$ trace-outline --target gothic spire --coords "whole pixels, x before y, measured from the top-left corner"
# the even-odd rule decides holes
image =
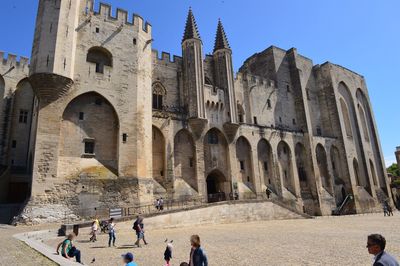
[[[186,23],[185,30],[182,42],[189,39],[197,39],[201,40],[200,34],[199,34],[196,21],[191,8],[190,7]]]
[[[214,48],[214,52],[221,49],[230,49],[229,43],[227,39],[226,34],[223,27],[221,20],[219,20],[218,23],[217,31],[216,36]]]

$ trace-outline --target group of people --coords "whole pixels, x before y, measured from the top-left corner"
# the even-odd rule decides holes
[[[159,211],[163,211],[164,209],[164,200],[161,196],[161,198],[156,199],[155,204],[155,208]]]
[[[181,262],[180,266],[208,266],[208,259],[200,244],[200,237],[197,235],[192,235],[190,239],[191,245],[189,263],[185,262]],[[61,254],[64,258],[69,259],[75,258],[77,262],[83,264],[81,260],[81,251],[77,249],[73,242],[76,236],[73,232],[67,236],[67,238],[57,246],[57,254],[60,254],[60,247],[61,249]],[[145,238],[144,223],[144,218],[140,216],[137,216],[132,228],[136,232],[137,239],[133,246],[141,247],[140,242],[142,241],[146,246],[148,243]],[[116,236],[116,224],[114,218],[110,218],[106,224],[109,237],[108,242],[108,246],[111,247],[111,243],[115,248]],[[170,266],[170,264],[172,259],[173,241],[164,240],[167,244],[164,254],[165,266]],[[97,241],[97,235],[101,228],[99,220],[97,218],[92,222],[90,242],[94,242]],[[122,254],[122,258],[126,266],[138,266],[134,261],[134,255],[131,253]]]
[[[393,210],[391,206],[387,200],[385,202],[384,200],[383,206],[384,216],[393,216]]]
[[[373,266],[400,266],[396,259],[385,251],[386,245],[386,240],[382,235],[376,234],[372,234],[367,237],[367,243],[366,247],[371,255],[374,255]],[[204,251],[201,247],[200,237],[197,235],[191,235],[190,240],[191,246],[189,258],[189,262],[182,262],[179,266],[208,266],[208,259]],[[57,254],[60,254],[60,247],[61,249],[61,255],[67,259],[71,259],[75,257],[76,262],[83,264],[81,260],[81,252],[77,249],[73,243],[76,236],[74,233],[70,233],[64,241],[58,244],[57,249]],[[140,247],[140,241],[143,240],[144,244],[147,245],[144,234],[144,228],[143,217],[138,216],[133,225],[133,229],[135,230],[137,238],[135,246]],[[164,254],[165,266],[171,266],[171,263],[173,251],[173,241],[166,240],[167,245]],[[108,222],[108,227],[109,239],[108,243],[110,248],[111,243],[115,246],[116,235],[115,230],[116,225],[112,217]],[[130,253],[123,254],[122,257],[125,266],[138,266],[134,261],[134,254]],[[97,235],[96,231],[99,227],[98,218],[92,223],[92,234],[91,241],[97,241]]]
[[[191,247],[189,261],[189,263],[185,262],[181,262],[180,266],[208,266],[208,259],[204,251],[201,247],[200,237],[197,235],[192,235],[190,239]],[[166,249],[164,253],[165,266],[171,266],[172,252],[173,247],[172,242],[174,241],[168,241],[168,239],[164,242],[168,242]]]

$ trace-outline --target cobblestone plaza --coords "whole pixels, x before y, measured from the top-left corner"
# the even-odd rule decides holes
[[[251,265],[372,265],[372,257],[365,248],[368,234],[375,233],[382,233],[387,238],[387,251],[399,259],[400,249],[400,237],[396,229],[400,221],[400,216],[396,212],[394,217],[389,218],[379,214],[339,217],[328,217],[313,219],[274,221],[239,224],[223,224],[150,231],[146,233],[146,237],[150,244],[141,248],[132,248],[135,238],[131,222],[117,224],[117,248],[107,248],[108,236],[104,234],[99,236],[98,243],[88,243],[89,230],[82,230],[78,238],[77,245],[82,251],[84,262],[89,263],[96,257],[96,262],[89,265],[122,265],[119,256],[125,252],[133,252],[136,258],[136,262],[141,266],[154,266],[163,265],[164,242],[166,238],[174,240],[174,247],[172,265],[177,265],[181,262],[189,260],[189,238],[191,234],[199,234],[202,239],[203,246],[209,258],[209,265],[227,266],[236,265],[244,266]],[[55,246],[60,239],[47,240],[47,244]]]

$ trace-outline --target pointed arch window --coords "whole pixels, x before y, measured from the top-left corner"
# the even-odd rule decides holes
[[[161,83],[156,83],[154,84],[153,85],[153,109],[162,110],[163,108],[163,101],[165,97],[166,93],[166,89],[164,87]]]
[[[96,67],[95,68],[96,73],[104,74],[104,66],[112,67],[113,65],[113,58],[111,53],[106,49],[102,47],[93,47],[88,50],[87,57],[87,62],[94,63]]]

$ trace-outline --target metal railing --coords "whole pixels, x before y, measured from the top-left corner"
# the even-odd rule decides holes
[[[354,198],[352,194],[348,194],[350,195],[347,195],[345,199],[343,201],[341,205],[333,211],[333,215],[341,215],[345,212],[346,208]]]
[[[224,193],[222,192],[208,195],[207,198],[203,197],[190,197],[190,196],[180,199],[164,199],[163,204],[157,207],[155,203],[128,207],[118,207],[118,206],[111,208],[106,207],[86,208],[80,208],[74,213],[77,214],[81,220],[89,220],[97,217],[100,219],[108,219],[110,216],[110,210],[121,209],[121,218],[128,217],[133,217],[137,215],[153,215],[166,212],[180,211],[193,208],[205,206],[215,203],[222,202],[248,201],[255,200],[269,200],[281,206],[296,212],[300,212],[296,209],[295,202],[288,202],[280,198],[276,198],[276,196],[272,199],[265,193],[254,193],[250,192],[244,193]],[[65,214],[65,222],[76,222],[77,220],[72,211]]]

